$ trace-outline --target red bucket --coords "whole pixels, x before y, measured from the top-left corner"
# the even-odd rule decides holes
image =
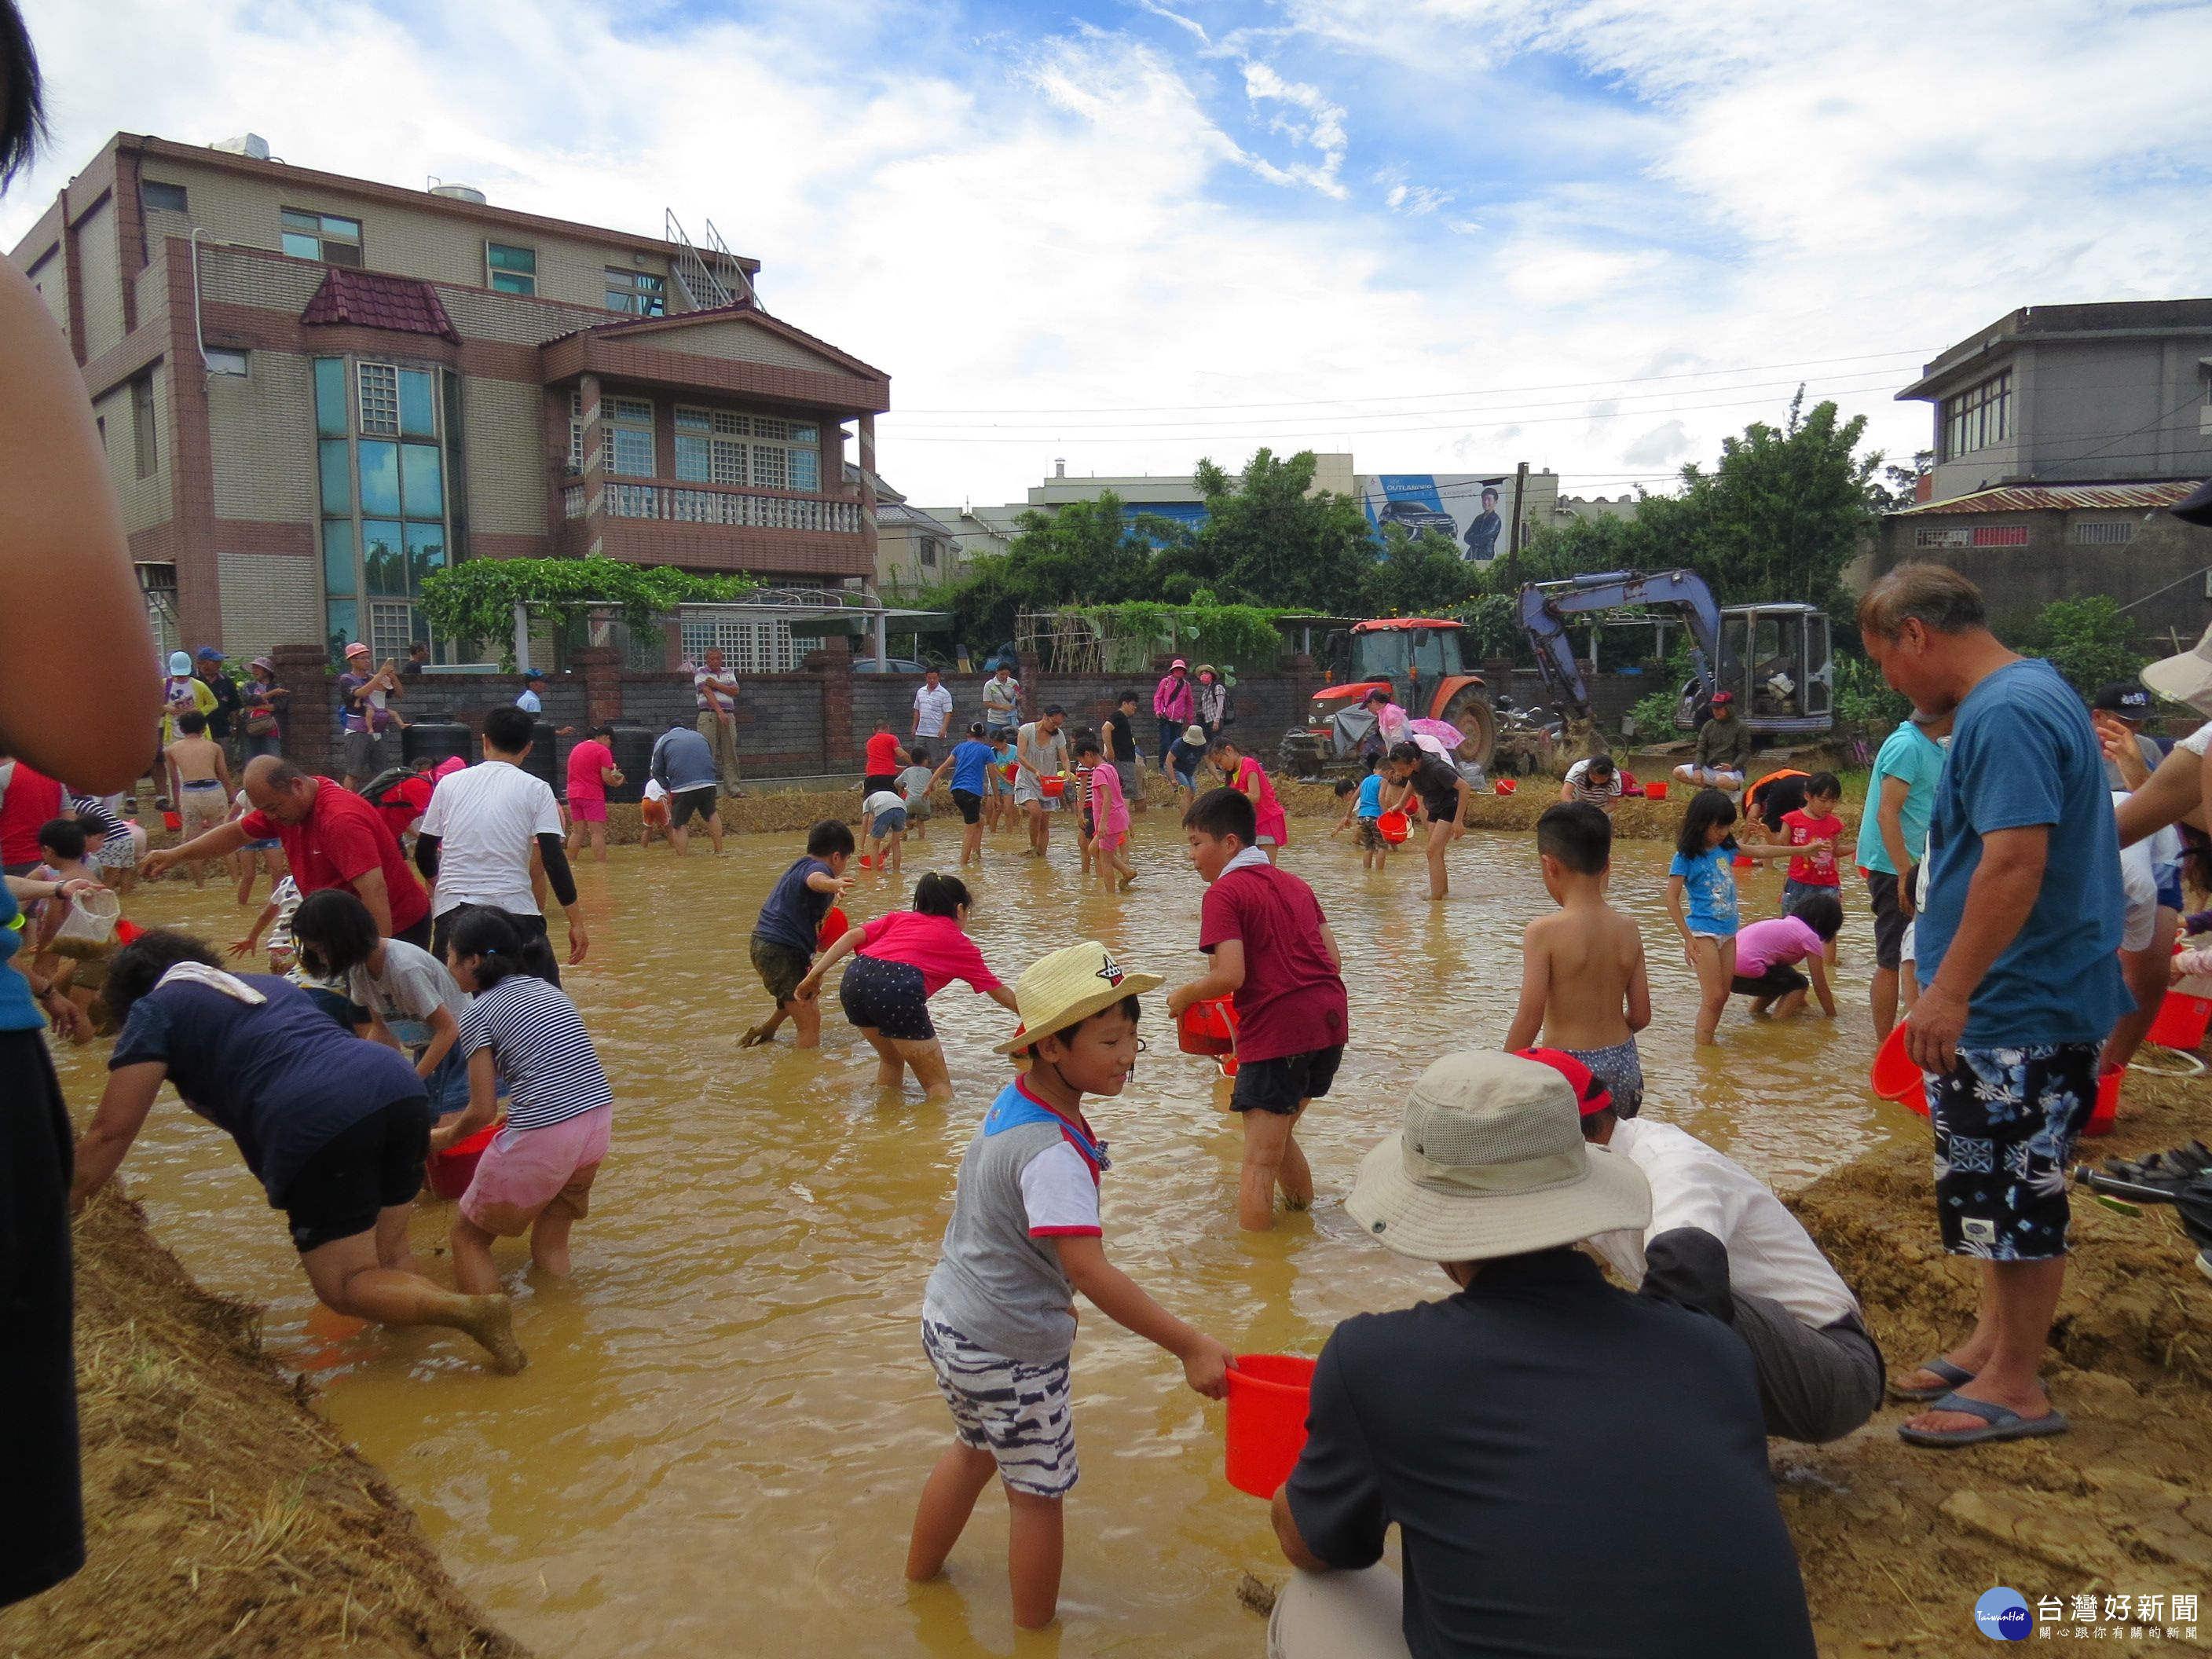
[[[2118,1107],[2125,1075],[2124,1070],[2116,1070],[2100,1075],[2096,1103],[2081,1132],[2085,1137],[2100,1137],[2112,1133],[2116,1125]]]
[[[850,929],[850,923],[842,908],[833,905],[827,913],[817,935],[817,950],[826,949]]]
[[[1237,1024],[1233,1002],[1228,998],[1214,998],[1193,1004],[1183,1011],[1178,1024],[1179,1047],[1183,1053],[1212,1056],[1225,1055],[1233,1052]]]
[[[181,817],[179,813],[174,811],[164,809],[161,815],[165,830],[172,833],[181,832]]]
[[[1659,781],[1649,781],[1642,784],[1644,798],[1650,800],[1666,800],[1668,795],[1668,784]]]
[[[1408,837],[1410,831],[1410,820],[1405,813],[1399,811],[1389,811],[1382,814],[1376,821],[1377,832],[1385,842],[1392,845],[1402,844]]]
[[[1270,1499],[1293,1469],[1307,1437],[1306,1421],[1315,1360],[1294,1356],[1249,1355],[1237,1357],[1227,1375],[1228,1408],[1224,1471],[1228,1481],[1240,1492]]]
[[[1040,787],[1044,798],[1052,799],[1062,797],[1066,792],[1066,781],[1065,776],[1052,776],[1042,778]]]
[[[428,1179],[433,1191],[442,1199],[458,1200],[467,1189],[483,1153],[501,1126],[495,1121],[445,1151],[431,1152],[428,1161]]]
[[[1517,792],[1517,781],[1512,778],[1500,778],[1494,782],[1494,793],[1498,795],[1511,795]]]
[[[1879,1050],[1872,1065],[1871,1086],[1875,1093],[1884,1098],[1904,1104],[1923,1115],[1927,1115],[1924,1075],[1905,1052],[1906,1026],[1902,1021],[1896,1024]]]
[[[2209,1027],[2212,1025],[2212,1000],[2176,992],[2168,992],[2146,1035],[2146,1041],[2168,1048],[2193,1053],[2202,1047]]]

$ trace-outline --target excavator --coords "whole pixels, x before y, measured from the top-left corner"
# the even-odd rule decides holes
[[[1674,726],[1680,732],[1692,732],[1704,722],[1716,691],[1733,692],[1738,714],[1755,735],[1803,738],[1832,730],[1832,665],[1828,616],[1817,607],[1800,603],[1776,603],[1721,607],[1704,579],[1686,568],[1647,574],[1626,571],[1582,574],[1567,580],[1523,585],[1517,596],[1517,614],[1548,690],[1566,720],[1563,746],[1571,756],[1590,752],[1595,736],[1587,684],[1567,635],[1571,619],[1636,606],[1679,612],[1690,635],[1694,672],[1680,690]]]

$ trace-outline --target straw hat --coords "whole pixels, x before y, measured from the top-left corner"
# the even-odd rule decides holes
[[[1437,1262],[1482,1260],[1553,1248],[1613,1231],[1644,1228],[1652,1213],[1649,1186],[1642,1172],[1627,1158],[1584,1145],[1574,1090],[1560,1073],[1535,1061],[1489,1050],[1450,1054],[1428,1067],[1407,1099],[1401,1133],[1378,1145],[1362,1162],[1346,1212],[1396,1253]]]
[[[1162,975],[1123,970],[1101,943],[1088,941],[1052,952],[1030,965],[1020,976],[1015,992],[1022,1024],[1014,1036],[994,1047],[995,1053],[1012,1056],[1046,1036],[1071,1027],[1130,996],[1151,992],[1163,983]]]
[[[2192,650],[2156,662],[2142,670],[2140,678],[2144,685],[2161,696],[2189,705],[2199,714],[2212,716],[2212,628],[2209,628]]]

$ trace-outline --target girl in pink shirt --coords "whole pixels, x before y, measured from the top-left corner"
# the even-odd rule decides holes
[[[1290,838],[1286,815],[1262,766],[1255,757],[1243,756],[1234,740],[1218,737],[1210,748],[1208,758],[1228,785],[1251,799],[1255,809],[1257,843],[1272,864],[1279,861],[1279,852]]]
[[[1093,846],[1100,859],[1101,873],[1110,868],[1117,877],[1116,890],[1126,890],[1137,878],[1126,851],[1126,841],[1130,822],[1130,808],[1115,767],[1110,763],[1097,763],[1090,774],[1091,805],[1094,828]],[[1087,751],[1096,759],[1098,753],[1097,741],[1087,738],[1079,745],[1079,759]]]
[[[793,992],[794,1001],[811,1001],[818,996],[829,968],[849,952],[855,957],[841,981],[840,1001],[848,1019],[878,1053],[878,1087],[897,1091],[909,1066],[931,1102],[950,1101],[953,1094],[946,1061],[927,1011],[927,1000],[954,980],[961,980],[1010,1010],[1019,1011],[1012,993],[993,974],[964,927],[972,901],[964,882],[933,872],[916,883],[912,910],[890,912],[847,932],[828,947]]]

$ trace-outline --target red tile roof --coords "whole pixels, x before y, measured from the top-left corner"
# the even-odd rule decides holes
[[[441,337],[459,344],[459,337],[430,283],[333,265],[299,318],[305,325],[341,324]]]
[[[1945,500],[1924,502],[1903,510],[1899,516],[2048,510],[2148,510],[2172,506],[2185,498],[2197,485],[2192,481],[2105,484],[2025,485],[1995,488]]]

